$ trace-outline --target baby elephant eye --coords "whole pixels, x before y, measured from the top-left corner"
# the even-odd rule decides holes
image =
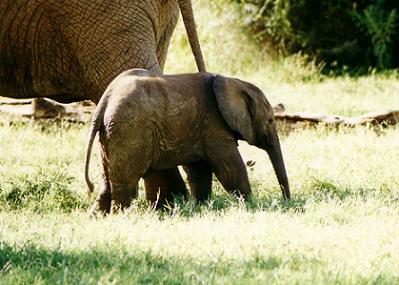
[[[272,124],[274,121],[273,117],[272,119],[271,117],[268,121],[268,123]]]

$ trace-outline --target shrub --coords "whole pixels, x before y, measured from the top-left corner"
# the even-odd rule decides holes
[[[386,12],[384,11],[383,6],[384,1],[379,0],[377,3],[369,6],[360,13],[356,11],[353,12],[353,17],[357,20],[359,28],[363,28],[364,32],[368,34],[371,40],[373,51],[377,61],[377,67],[381,68],[390,67],[390,63],[392,54],[391,46],[392,42],[392,37],[395,31],[396,25],[398,19],[396,9]]]
[[[0,183],[0,209],[14,210],[29,209],[39,213],[55,211],[65,212],[69,212],[75,209],[87,207],[83,198],[75,192],[68,189],[65,181],[57,181],[58,178],[51,179],[38,175],[20,177],[14,181]]]
[[[399,5],[399,1],[393,0],[328,0],[324,1],[304,0],[229,0],[239,3],[246,24],[257,41],[263,45],[271,46],[275,50],[286,54],[291,53],[303,52],[314,57],[319,61],[324,61],[329,68],[348,66],[354,68],[374,66],[380,68],[399,67],[399,49],[393,49],[392,46],[399,46],[399,35],[396,31],[398,27],[399,19],[397,12]]]

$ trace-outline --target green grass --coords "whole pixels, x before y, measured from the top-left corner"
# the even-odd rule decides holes
[[[89,219],[85,211],[91,201],[86,197],[83,176],[84,146],[88,125],[72,126],[66,123],[42,128],[41,123],[12,126],[3,125],[0,131],[2,149],[0,179],[0,284],[264,284],[393,284],[399,282],[399,223],[399,182],[397,171],[399,131],[395,128],[376,131],[367,128],[347,129],[336,131],[322,127],[293,133],[281,138],[293,193],[293,201],[283,202],[272,169],[265,154],[245,144],[239,146],[244,158],[258,162],[249,172],[254,193],[253,199],[245,204],[230,196],[216,182],[212,199],[205,205],[197,208],[192,201],[180,202],[170,212],[154,212],[145,204],[142,189],[139,198],[127,213],[96,220]],[[98,182],[98,162],[93,164],[92,173]]]
[[[111,217],[98,221],[89,220],[86,216],[76,213],[67,216],[58,214],[41,216],[21,214],[14,220],[22,229],[15,228],[15,224],[3,225],[3,239],[0,249],[0,261],[2,265],[8,262],[2,275],[3,284],[63,284],[155,284],[262,284],[266,283],[283,284],[394,284],[398,282],[398,229],[396,223],[398,212],[370,205],[370,209],[355,221],[343,221],[338,219],[314,219],[313,215],[323,213],[328,217],[331,210],[318,207],[302,214],[284,213],[276,211],[261,211],[254,213],[233,209],[222,214],[210,213],[202,216],[197,215],[190,218],[170,217],[161,219],[153,213]],[[11,219],[10,214],[2,213],[1,219]],[[366,206],[359,204],[351,206]]]
[[[321,126],[281,135],[281,140],[293,195],[292,202],[283,201],[270,163],[264,152],[242,143],[239,148],[245,160],[254,160],[257,164],[248,171],[254,195],[246,204],[229,195],[215,182],[211,201],[199,207],[191,201],[178,201],[170,211],[153,211],[145,202],[142,187],[139,197],[126,213],[95,220],[88,217],[86,210],[95,197],[87,198],[83,173],[88,124],[72,124],[65,122],[43,122],[11,123],[3,121],[0,125],[0,284],[234,284],[399,284],[399,180],[397,163],[399,159],[399,131],[397,127],[374,129],[365,127],[333,129]],[[236,19],[234,6],[221,6],[219,1],[194,1],[209,71],[239,77],[255,83],[263,89],[272,103],[284,103],[289,111],[299,112],[334,113],[351,116],[373,111],[399,108],[398,73],[370,75],[358,78],[321,76],[317,65],[298,55],[287,58],[278,58],[266,54],[249,42]],[[166,69],[168,73],[196,71],[186,42],[181,24],[172,44]],[[91,162],[91,176],[97,188],[100,178],[98,157]]]

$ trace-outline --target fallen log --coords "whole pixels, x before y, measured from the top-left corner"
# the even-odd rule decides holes
[[[344,123],[350,125],[362,125],[371,123],[372,124],[380,124],[384,123],[388,125],[395,125],[399,123],[399,110],[392,110],[394,111],[376,112],[368,113],[362,116],[360,116],[352,118],[348,118]]]
[[[47,119],[56,118],[83,122],[88,120],[95,107],[93,103],[86,101],[69,104],[59,104],[54,101],[48,99],[40,98],[41,99],[23,100],[19,100],[5,99],[0,101],[0,115],[12,115],[14,121],[20,118]],[[302,113],[287,113],[283,104],[279,104],[273,107],[276,119],[279,125],[284,127],[284,129],[295,129],[320,124],[331,126],[347,126],[351,127],[361,125],[394,125],[399,124],[399,110],[386,111],[380,112],[373,112],[354,117],[348,117],[336,115],[330,115]]]
[[[348,117],[336,115],[323,115],[319,114],[299,113],[286,113],[283,109],[283,111],[275,109],[275,117],[278,123],[281,124],[287,128],[297,128],[321,124],[335,127],[342,126],[353,127],[358,126],[373,125],[371,126],[380,125],[392,126],[399,123],[399,110],[386,111],[378,112],[373,112],[365,114],[360,116],[352,117]]]
[[[8,99],[0,101],[0,105],[11,105],[9,106],[16,105],[30,105],[32,103],[32,99]]]
[[[34,119],[61,119],[65,121],[81,123],[88,121],[95,107],[93,103],[84,101],[70,104],[60,104],[52,100],[44,98],[34,98],[36,99],[22,100],[4,100],[0,101],[0,116],[10,121],[22,121]]]

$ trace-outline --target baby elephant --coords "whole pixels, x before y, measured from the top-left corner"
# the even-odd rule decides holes
[[[99,131],[103,172],[103,182],[102,191],[92,208],[92,214],[99,210],[103,213],[110,212],[112,200],[113,208],[126,208],[137,195],[137,184],[140,178],[150,174],[154,170],[169,169],[178,165],[183,165],[187,175],[192,194],[197,201],[202,201],[208,198],[211,192],[212,173],[214,173],[225,189],[229,192],[248,197],[251,191],[245,166],[237,148],[237,140],[245,140],[250,144],[266,150],[270,158],[285,199],[290,197],[289,185],[281,150],[272,108],[261,90],[249,83],[240,80],[207,73],[159,76],[142,69],[133,69],[120,74],[108,87],[101,99],[93,116],[90,137],[87,152],[85,173],[86,181],[91,192],[93,188],[88,176],[89,161],[94,137]],[[163,204],[177,194],[185,195],[185,193],[147,193],[146,198],[154,203]]]

